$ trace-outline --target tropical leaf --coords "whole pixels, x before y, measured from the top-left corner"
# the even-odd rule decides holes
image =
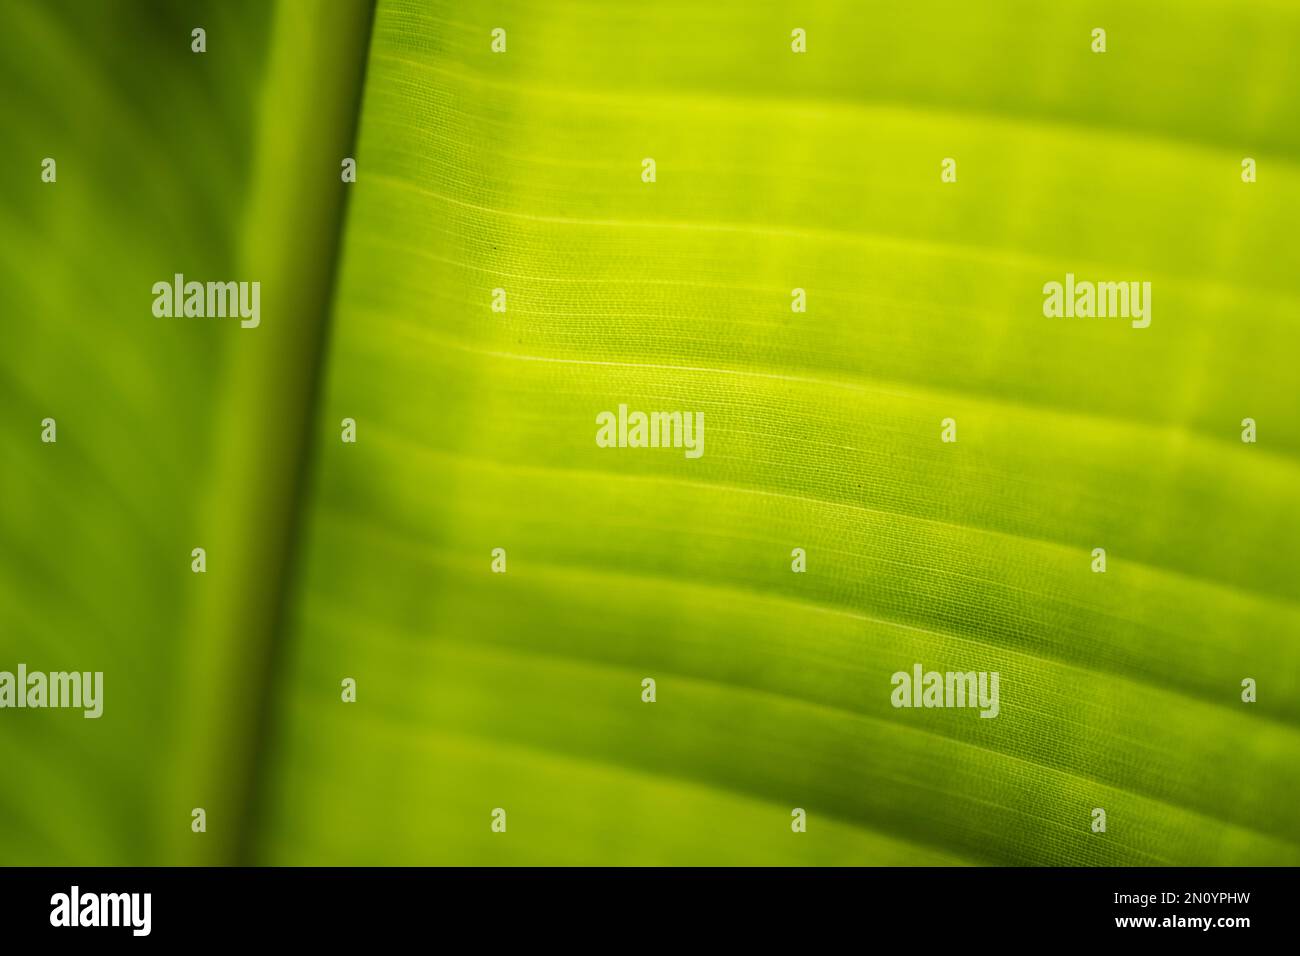
[[[281,586],[334,252],[341,195],[338,158],[350,142],[370,9],[365,4],[298,0],[275,9],[261,2],[89,4],[65,1],[5,4],[0,35],[0,114],[5,132],[0,301],[6,347],[0,351],[0,670],[103,672],[104,714],[98,719],[40,710],[0,710],[0,863],[134,864],[231,859],[246,840],[248,809],[265,693],[262,683]],[[152,286],[179,273],[198,280],[258,279],[263,283],[262,324],[251,331],[230,320],[154,317]],[[202,837],[190,831],[192,808],[204,807],[214,825]],[[207,551],[207,573],[191,573],[191,552]],[[206,30],[206,53],[191,50],[194,28]],[[55,443],[41,442],[46,417],[56,422]],[[56,160],[54,183],[41,179],[45,157]]]
[[[1300,10],[1277,2],[850,3],[379,0],[370,23],[367,5],[287,0],[277,5],[17,5],[0,42],[5,155],[0,438],[0,665],[105,671],[105,717],[0,711],[0,862],[362,864],[1300,864],[1300,591],[1300,434],[1295,397],[1300,129]],[[153,318],[145,290],[174,273],[263,280],[261,327]],[[1151,321],[1045,318],[1043,288],[1066,278],[1151,282]],[[630,410],[704,413],[704,451],[599,447],[598,413]],[[999,673],[999,710],[893,707],[891,676],[924,670]],[[209,52],[189,52],[190,28],[208,22]],[[209,572],[190,574],[190,548],[208,547]],[[59,156],[58,184],[39,181],[45,155]],[[44,416],[58,418],[58,444],[38,441]],[[357,182],[339,182],[340,157],[357,157]],[[208,808],[208,833],[190,832],[190,809]]]
[[[1293,375],[1297,262],[1288,222],[1297,207],[1295,62],[1282,53],[1300,34],[1296,11],[1276,6],[915,3],[870,13],[853,3],[610,4],[379,4],[360,123],[360,173],[347,232],[314,485],[258,858],[273,863],[1292,863],[1300,859],[1296,566],[1300,545]],[[1152,325],[1044,319],[1042,286],[1069,273],[1154,283]],[[892,708],[890,675],[913,666],[1001,672],[1001,714]],[[596,413],[618,407],[704,412],[705,454],[596,447]],[[1240,158],[1258,153],[1268,176],[1244,185]],[[1268,441],[1242,444],[1239,421],[1267,422]],[[1254,706],[1240,701],[1243,677],[1270,689]],[[1110,51],[1091,53],[1090,27],[1109,27]],[[342,676],[358,681],[357,706],[339,704]],[[958,183],[940,183],[941,158],[958,158]],[[791,28],[807,29],[808,54],[791,54]],[[359,423],[355,445],[337,440],[343,417]],[[791,834],[791,809],[808,811],[808,833]],[[507,837],[490,830],[492,809],[508,811]],[[1107,573],[1092,573],[1092,548],[1108,549]],[[946,417],[958,421],[958,443],[938,440]],[[807,573],[790,572],[794,547],[807,550]],[[492,549],[506,549],[507,573],[491,573]],[[807,313],[790,311],[794,287],[807,290]],[[1107,833],[1091,832],[1094,807],[1108,811]],[[641,702],[642,678],[657,680],[657,702]],[[506,29],[506,53],[491,52],[495,27]]]

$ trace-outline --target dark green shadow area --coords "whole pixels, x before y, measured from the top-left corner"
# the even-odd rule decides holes
[[[104,714],[95,720],[69,710],[4,710],[0,716],[0,864],[147,864],[233,860],[242,837],[265,697],[263,685],[304,453],[305,423],[320,359],[344,195],[338,167],[350,150],[371,11],[367,2],[200,2],[196,3],[7,3],[0,28],[0,122],[6,137],[0,165],[0,586],[0,670],[103,671]],[[260,281],[260,326],[244,329],[235,318],[157,318],[153,313],[153,284],[179,274],[197,281]],[[191,832],[191,809],[207,810],[207,833]],[[191,572],[191,551],[206,549],[206,573]],[[57,442],[41,442],[44,418],[55,419]],[[42,160],[55,159],[56,181],[42,182]],[[194,28],[206,31],[206,52],[191,50]]]

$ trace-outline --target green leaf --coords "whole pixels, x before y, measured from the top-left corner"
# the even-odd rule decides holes
[[[1235,108],[1248,89],[1300,89],[1282,40],[1300,35],[1294,11],[1214,5],[1002,6],[926,2],[868,14],[852,4],[477,5],[465,10],[394,1],[379,5],[367,74],[356,191],[348,228],[302,574],[292,611],[293,658],[281,691],[259,860],[280,863],[1296,863],[1300,856],[1296,559],[1300,559],[1300,441],[1291,382],[1297,273],[1289,222],[1298,200],[1292,92]],[[1154,283],[1152,325],[1043,318],[1042,285],[1065,274]],[[892,708],[890,675],[913,666],[1001,672],[1002,713]],[[633,409],[704,412],[706,453],[597,448],[595,415],[625,402]],[[1267,154],[1267,185],[1240,182],[1240,157]],[[1267,442],[1242,444],[1239,420],[1267,421]],[[1110,53],[1089,52],[1093,17],[1109,26]],[[1244,676],[1269,689],[1254,706],[1239,700]],[[944,156],[958,157],[958,183],[939,183]],[[807,28],[809,53],[790,53],[792,27]],[[343,675],[359,682],[355,706],[338,700]],[[342,417],[358,421],[356,445],[337,440]],[[790,833],[791,809],[808,810],[808,833]],[[956,445],[938,440],[945,417],[960,424]],[[807,549],[808,573],[791,573],[793,547]],[[1092,548],[1108,549],[1107,573],[1091,572]],[[790,312],[794,287],[807,289],[808,313]],[[489,829],[495,807],[509,813],[506,835]],[[1091,832],[1093,807],[1108,811],[1107,833]],[[491,52],[492,28],[507,29],[507,52]],[[640,701],[642,678],[657,680],[657,702]],[[496,547],[509,554],[506,574],[489,569]]]
[[[1300,264],[1292,234],[1300,196],[1300,11],[1278,3],[920,2],[883,7],[844,2],[488,3],[360,2],[133,4],[99,12],[68,0],[7,11],[0,42],[4,151],[0,285],[0,668],[104,670],[106,714],[0,710],[0,863],[1060,865],[1300,864],[1300,433],[1294,384]],[[147,289],[173,274],[263,281],[262,326],[152,318]],[[1151,282],[1152,323],[1044,317],[1044,283],[1078,279]],[[704,453],[597,446],[597,414],[619,408],[704,413]],[[925,670],[999,673],[1000,710],[893,707],[891,676]],[[59,156],[58,184],[40,182],[41,157]],[[204,22],[210,50],[192,55],[188,31]],[[189,549],[203,545],[210,570],[191,575]],[[39,442],[44,416],[58,418],[58,444]],[[208,809],[208,833],[190,832],[190,809]],[[358,182],[340,183],[339,160],[352,154]],[[1258,161],[1258,183],[1241,182],[1242,158]],[[1090,52],[1093,28],[1107,29],[1107,53]],[[1258,443],[1241,442],[1242,419],[1258,422]]]
[[[364,2],[296,2],[275,8],[261,2],[88,4],[66,1],[6,5],[0,36],[0,124],[4,127],[0,307],[5,336],[0,373],[0,670],[104,672],[104,714],[97,721],[70,710],[0,710],[0,863],[141,864],[232,859],[248,838],[250,794],[266,696],[263,681],[282,585],[338,231],[339,162],[350,141],[370,10]],[[263,324],[247,330],[231,319],[156,318],[152,285],[178,273],[199,281],[260,280]],[[191,833],[191,809],[207,809],[210,832]],[[207,550],[207,573],[191,573],[191,551]],[[191,51],[191,30],[206,29],[206,53]],[[43,418],[55,419],[57,442],[41,442]],[[41,180],[44,157],[56,159],[56,181]]]

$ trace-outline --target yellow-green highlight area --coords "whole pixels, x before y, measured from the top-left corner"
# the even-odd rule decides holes
[[[261,800],[257,860],[264,863],[1290,865],[1300,862],[1300,590],[1300,427],[1294,415],[1300,263],[1293,237],[1297,208],[1300,9],[1277,3],[828,3],[614,4],[564,0],[549,4],[380,2],[374,22],[350,210],[306,516]],[[892,708],[890,675],[919,661],[928,669],[1000,672],[1001,713]],[[705,413],[705,454],[596,447],[596,414],[618,407]],[[1043,284],[1065,278],[1152,282],[1152,323],[1043,317]],[[339,441],[342,418],[357,420],[357,443]],[[942,419],[957,420],[958,442],[940,442]],[[1093,27],[1107,29],[1107,53],[1091,52]],[[807,53],[791,52],[791,29],[806,29]],[[1259,682],[1258,702],[1241,701],[1243,678]],[[1258,422],[1259,442],[1240,441],[1245,417]],[[1258,182],[1242,182],[1242,158],[1257,160]],[[806,549],[807,572],[791,572],[792,548]],[[793,288],[807,290],[807,312],[791,312]],[[507,573],[492,573],[493,548],[506,549]],[[807,833],[791,832],[793,810],[807,811]]]

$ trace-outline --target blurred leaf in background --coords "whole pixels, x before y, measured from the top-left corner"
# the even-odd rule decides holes
[[[103,671],[104,715],[96,721],[68,711],[4,710],[0,724],[0,864],[136,864],[234,859],[241,840],[265,690],[261,685],[286,551],[338,228],[340,158],[349,150],[368,26],[369,4],[349,2],[81,2],[6,3],[0,16],[0,122],[4,135],[0,224],[0,670]],[[154,317],[152,285],[177,273],[202,281],[259,280],[264,290],[261,327],[247,331],[232,320]],[[194,806],[208,810],[210,831],[200,836],[189,829]],[[193,548],[207,549],[207,573],[191,573]],[[41,421],[57,422],[57,443],[41,443]],[[55,159],[56,182],[42,182],[42,160]],[[196,27],[206,32],[206,52],[191,50]]]

